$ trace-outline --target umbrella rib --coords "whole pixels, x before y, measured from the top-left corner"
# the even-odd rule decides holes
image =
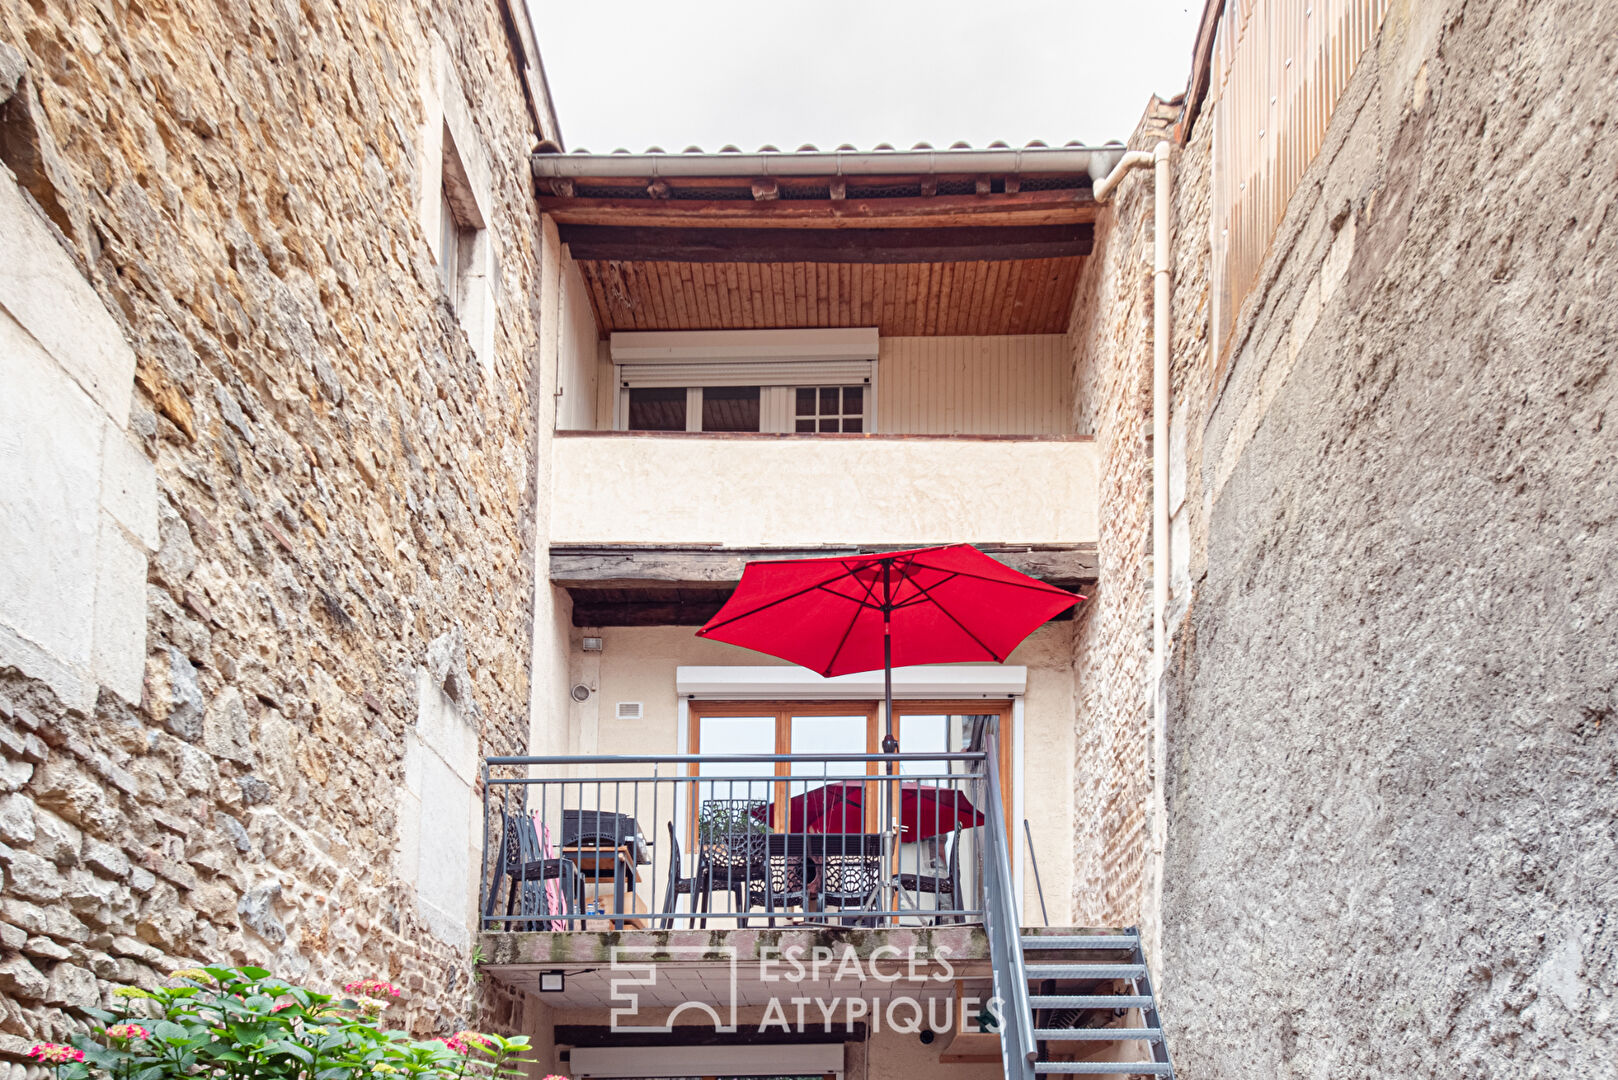
[[[839,577],[848,576],[845,570],[822,582],[818,582],[784,596],[776,598],[749,610],[737,614],[719,622],[711,623],[698,631],[699,635],[704,636],[710,631],[762,612],[776,606],[801,597],[819,589],[823,589]],[[857,599],[833,592],[832,595],[860,603]]]
[[[854,600],[855,604],[853,615],[828,660],[828,665],[822,673],[823,677],[829,678],[839,655],[859,618],[862,610],[867,606],[864,601]],[[868,586],[866,591],[868,598],[872,590]]]
[[[974,573],[968,571],[934,566],[912,559],[911,564],[926,569],[989,582],[995,584],[1047,592],[1070,596],[1078,595],[1033,578],[1027,581],[1007,580]]]
[[[929,587],[916,585],[917,589],[924,594],[928,595],[928,598],[935,607],[953,622],[993,659],[998,663],[1004,661],[1004,657],[999,655],[982,641],[977,635],[935,598],[931,597]]]
[[[894,605],[895,610],[924,603],[931,603],[935,605],[939,602],[930,596],[926,589],[912,581],[910,585],[917,590],[917,594],[911,598]],[[937,588],[956,577],[961,575],[957,572],[950,572],[948,576],[934,583],[930,588]]]

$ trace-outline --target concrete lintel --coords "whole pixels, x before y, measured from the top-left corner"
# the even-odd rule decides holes
[[[819,946],[851,951],[863,960],[883,946],[907,957],[914,948],[922,955],[946,954],[954,965],[988,962],[988,940],[982,928],[975,926],[873,928],[835,927],[802,927],[705,930],[643,930],[555,932],[498,932],[481,934],[479,941],[485,959],[482,970],[498,978],[503,970],[513,971],[580,964],[610,963],[616,949],[641,963],[727,963],[733,955],[740,961],[756,961],[798,947],[808,952]]]

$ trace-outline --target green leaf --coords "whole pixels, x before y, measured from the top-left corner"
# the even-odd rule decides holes
[[[190,1038],[190,1032],[183,1026],[168,1020],[160,1020],[153,1025],[152,1032],[154,1037],[169,1042],[176,1042]]]
[[[250,980],[257,981],[271,977],[271,972],[266,969],[255,967],[244,967],[239,969],[241,975]]]
[[[314,1063],[314,1055],[308,1049],[292,1041],[284,1041],[276,1045],[282,1050],[307,1065]]]

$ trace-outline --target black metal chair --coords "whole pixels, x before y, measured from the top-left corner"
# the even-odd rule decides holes
[[[871,849],[871,838],[861,834],[834,834],[817,837],[819,872],[811,888],[825,910],[862,909],[868,911],[879,907],[884,860],[880,848]],[[875,927],[884,920],[873,915],[845,916],[838,919],[842,924]]]
[[[805,907],[808,896],[802,861],[771,859],[767,826],[768,802],[753,800],[705,800],[699,808],[697,819],[700,856],[708,864],[709,893],[728,892],[732,897],[740,928],[750,925],[746,913],[758,907],[777,913],[785,907]],[[776,924],[773,913],[769,925]]]
[[[570,860],[546,857],[532,819],[525,811],[503,814],[502,841],[483,915],[488,929],[531,930],[551,930],[554,916],[580,915],[584,909],[584,881],[577,868]],[[560,897],[557,904],[552,904],[546,884],[550,880],[558,880]],[[502,884],[508,881],[502,918],[496,920],[497,910],[501,905]],[[563,922],[567,929],[581,929],[582,922],[567,920]]]
[[[706,913],[710,907],[711,885],[711,867],[699,848],[695,873],[689,877],[681,877],[681,853],[673,823],[667,824],[669,836],[670,864],[663,909],[666,914],[661,921],[661,929],[672,929],[679,895],[692,896],[690,925],[694,928],[698,925],[699,906],[703,914],[700,923],[701,928],[707,927]]]

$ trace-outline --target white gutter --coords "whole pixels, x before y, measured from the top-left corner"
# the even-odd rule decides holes
[[[816,151],[748,153],[534,154],[531,158],[534,178],[679,177],[798,177],[981,174],[1087,174],[1095,181],[1107,175],[1124,155],[1122,148],[1028,147],[1016,149],[970,149],[890,151]]]
[[[1154,251],[1153,370],[1152,416],[1153,436],[1153,506],[1152,529],[1153,575],[1153,651],[1148,679],[1153,702],[1152,753],[1153,778],[1150,813],[1151,858],[1148,870],[1146,905],[1152,916],[1148,923],[1150,942],[1148,957],[1160,979],[1161,904],[1166,836],[1166,698],[1163,685],[1168,639],[1166,621],[1170,576],[1168,468],[1170,394],[1172,177],[1169,169],[1170,143],[1160,140],[1152,152],[1132,151],[1093,190],[1097,204],[1108,201],[1126,172],[1149,164],[1155,167]]]

